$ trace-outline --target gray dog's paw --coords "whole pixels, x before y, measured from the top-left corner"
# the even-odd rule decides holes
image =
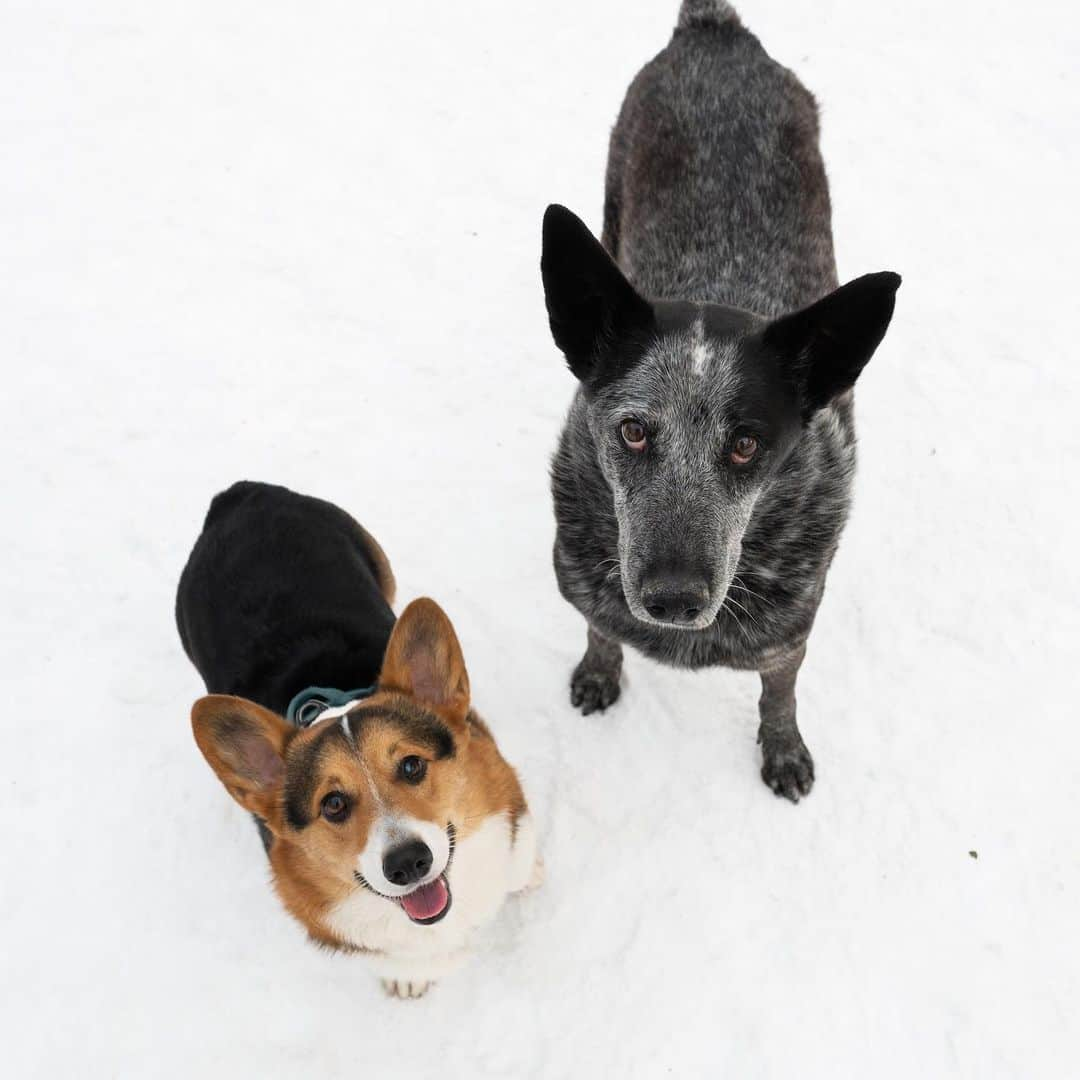
[[[770,745],[766,743],[762,745],[763,757],[762,778],[777,796],[782,796],[797,803],[802,796],[808,795],[814,783],[814,764],[810,753],[800,739],[798,744]]]
[[[620,694],[620,688],[618,676],[605,671],[590,670],[582,663],[575,669],[571,681],[571,703],[585,715],[598,711],[602,711],[617,701]]]

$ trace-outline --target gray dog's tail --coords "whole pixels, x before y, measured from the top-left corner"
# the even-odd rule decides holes
[[[677,29],[701,28],[720,25],[730,21],[739,22],[739,17],[732,5],[722,0],[683,0],[678,17]]]

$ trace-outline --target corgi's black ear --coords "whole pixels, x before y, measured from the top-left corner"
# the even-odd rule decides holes
[[[775,321],[764,332],[764,343],[779,352],[795,375],[803,401],[803,415],[807,417],[853,386],[860,373],[883,338],[893,314],[896,292],[901,282],[900,275],[890,272],[880,272],[855,279],[805,309]]]
[[[552,335],[576,378],[586,382],[596,376],[601,368],[613,361],[620,341],[646,331],[652,322],[652,310],[648,302],[637,293],[605,250],[580,219],[565,207],[552,204],[544,214],[541,269]]]

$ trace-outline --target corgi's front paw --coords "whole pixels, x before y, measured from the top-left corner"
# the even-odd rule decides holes
[[[434,983],[428,981],[382,979],[382,986],[388,996],[403,999],[416,999],[423,996]]]

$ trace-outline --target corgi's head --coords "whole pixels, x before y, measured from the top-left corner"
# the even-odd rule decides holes
[[[469,737],[469,682],[459,642],[447,616],[432,600],[422,598],[409,604],[393,628],[375,693],[342,716],[319,721],[307,729],[297,729],[275,713],[242,698],[214,694],[196,701],[191,718],[199,749],[234,799],[264,822],[274,837],[270,852],[276,886],[289,909],[320,937],[319,912],[359,885],[398,905],[415,924],[439,922],[451,907],[451,891],[447,874],[455,843],[455,813],[464,793]]]

